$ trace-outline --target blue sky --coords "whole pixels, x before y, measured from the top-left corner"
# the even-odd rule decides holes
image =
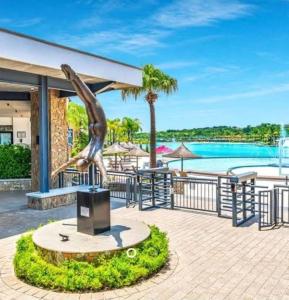
[[[0,0],[0,26],[119,60],[139,66],[149,63],[153,63],[164,71],[178,79],[179,89],[177,93],[168,97],[160,95],[156,108],[158,129],[201,127],[219,125],[234,125],[241,126],[266,122],[289,123],[289,1],[283,0],[244,1],[240,0],[187,0],[169,1],[147,0],[142,1],[116,0],[95,1],[91,0],[51,0],[47,1],[31,0],[22,1],[14,0]],[[139,118],[142,122],[144,131],[149,129],[149,110],[143,99],[122,102],[119,92],[112,92],[99,96],[109,118],[128,116]]]

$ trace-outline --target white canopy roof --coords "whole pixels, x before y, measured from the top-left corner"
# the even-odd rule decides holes
[[[25,35],[13,32],[0,28],[0,68],[29,73],[64,79],[64,75],[60,69],[61,64],[68,64],[88,83],[96,83],[106,81],[111,81],[115,82],[113,88],[117,88],[133,86],[140,86],[142,83],[142,73],[141,69],[133,66],[92,54],[49,42]],[[3,81],[0,84],[0,90],[7,90],[7,88],[12,91],[19,90],[19,85],[17,88],[12,85],[6,85]]]

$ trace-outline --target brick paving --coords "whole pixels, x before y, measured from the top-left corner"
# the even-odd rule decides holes
[[[156,276],[137,285],[123,289],[96,293],[79,294],[57,293],[29,286],[16,278],[13,273],[12,260],[15,249],[15,242],[20,236],[12,236],[0,240],[0,299],[6,300],[17,299],[80,299],[148,299],[171,300],[194,299],[289,299],[289,228],[283,228],[259,232],[256,225],[233,228],[231,224],[231,220],[219,218],[214,215],[187,211],[158,209],[139,212],[136,208],[119,208],[111,212],[123,218],[131,218],[144,221],[149,224],[155,224],[168,233],[170,241],[171,260],[169,266]]]

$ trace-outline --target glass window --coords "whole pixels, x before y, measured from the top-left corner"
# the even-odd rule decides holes
[[[10,132],[0,132],[0,144],[12,144],[12,133]]]

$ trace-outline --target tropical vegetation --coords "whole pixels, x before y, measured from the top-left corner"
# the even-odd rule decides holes
[[[220,126],[197,128],[177,130],[178,129],[169,129],[165,131],[160,131],[156,132],[156,140],[160,142],[170,142],[174,141],[181,142],[188,142],[192,141],[205,142],[215,141],[222,142],[257,142],[274,145],[280,136],[280,124],[263,123],[255,126],[248,125],[244,127],[230,126]],[[142,132],[141,124],[139,120],[128,117],[124,117],[123,119],[118,118],[107,120],[108,129],[107,138],[107,144],[111,144],[117,142],[128,141],[139,144],[149,144],[151,136],[150,132]],[[71,102],[69,103],[68,118],[69,125],[74,131],[74,152],[78,152],[88,143],[87,124],[87,116],[83,107]]]
[[[34,286],[61,291],[95,291],[105,289],[118,288],[131,285],[142,279],[150,276],[160,270],[166,263],[169,257],[168,240],[165,233],[161,232],[157,227],[151,225],[151,233],[150,237],[139,245],[135,247],[136,253],[135,257],[129,257],[126,250],[119,251],[111,255],[99,255],[92,263],[73,260],[65,260],[57,265],[48,262],[42,257],[32,241],[32,232],[23,236],[18,240],[16,254],[14,258],[14,267],[17,277]]]
[[[158,93],[163,93],[168,95],[176,91],[178,86],[177,84],[177,80],[169,76],[160,70],[154,67],[152,64],[144,65],[143,72],[143,85],[140,87],[135,87],[124,89],[122,91],[122,98],[127,99],[130,95],[136,99],[141,96],[144,96],[149,106],[150,112],[150,167],[156,167],[156,150],[155,152],[156,144],[156,130],[155,107],[155,103],[158,98]]]
[[[88,119],[85,107],[76,103],[70,101],[68,104],[67,115],[67,120],[69,128],[73,130],[73,145],[71,151],[71,155],[73,156],[78,153],[87,145],[89,140],[88,131]]]
[[[89,140],[88,131],[88,120],[86,112],[85,107],[73,102],[69,102],[67,112],[67,121],[69,126],[73,131],[73,144],[71,154],[73,156],[78,153],[87,145]],[[142,130],[140,121],[135,118],[125,117],[122,119],[117,118],[115,119],[107,119],[107,144],[112,144],[116,142],[134,142],[135,134]]]
[[[142,129],[140,120],[136,119],[137,118],[124,117],[122,120],[118,118],[114,119],[108,119],[107,122],[107,126],[108,130],[107,135],[107,142],[108,144],[112,144],[116,142],[130,142],[134,143],[136,133],[140,132]]]
[[[177,130],[171,129],[165,131],[161,131],[157,132],[157,140],[161,142],[167,142],[176,141],[180,142],[183,141],[187,142],[191,141],[206,142],[216,141],[223,142],[257,142],[274,145],[277,141],[280,136],[280,125],[278,124],[265,123],[255,126],[247,126],[242,128],[233,126],[219,126],[199,128]],[[136,134],[135,139],[138,143],[148,143],[150,134],[148,133],[145,132]]]
[[[9,145],[0,145],[0,179],[26,178],[30,178],[31,162],[31,151],[29,147],[24,145],[19,144],[15,145],[11,144]]]

